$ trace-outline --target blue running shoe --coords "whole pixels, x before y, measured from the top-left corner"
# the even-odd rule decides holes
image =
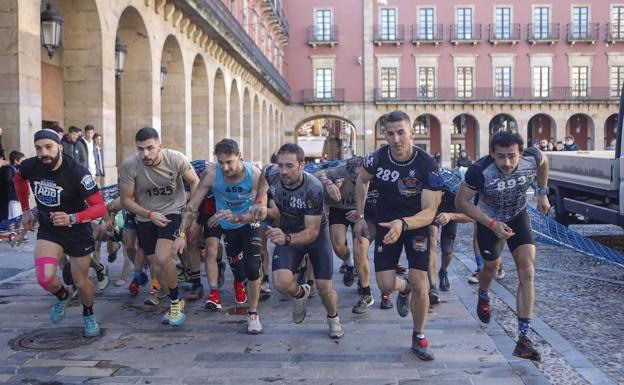
[[[71,290],[67,289],[67,299],[59,300],[52,306],[50,316],[52,322],[57,323],[61,322],[65,316],[67,308],[71,301],[72,295]]]
[[[91,316],[85,316],[83,317],[84,323],[84,337],[91,338],[100,336],[101,334],[100,328],[96,320],[94,315],[89,315]]]
[[[162,318],[162,324],[168,324],[171,326],[181,326],[185,321],[185,316],[184,312],[185,302],[184,300],[180,300],[171,303],[170,307],[167,311]]]

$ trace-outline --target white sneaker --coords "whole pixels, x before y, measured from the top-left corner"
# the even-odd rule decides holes
[[[337,316],[333,318],[327,318],[329,327],[329,337],[332,339],[339,339],[344,335],[344,331],[340,323],[340,320],[338,316]]]
[[[261,285],[260,290],[261,294],[269,294],[272,292],[271,289],[269,282],[265,281],[263,281]]]
[[[292,315],[294,323],[298,324],[302,322],[305,318],[307,310],[306,309],[306,302],[309,296],[310,292],[310,285],[304,284],[300,286],[304,292],[304,296],[301,298],[295,298],[294,300],[293,311]]]
[[[99,272],[96,272],[96,276],[98,283],[98,289],[101,291],[105,290],[108,286],[110,281],[108,275],[108,266],[104,264],[100,264],[103,266],[103,270]]]
[[[506,277],[506,273],[502,267],[498,270],[496,277],[497,280],[501,280]]]
[[[262,332],[262,326],[260,322],[258,314],[248,314],[247,317],[247,330],[249,334],[261,334]]]

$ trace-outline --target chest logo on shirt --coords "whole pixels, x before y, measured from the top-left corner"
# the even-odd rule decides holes
[[[56,185],[55,181],[46,180],[34,181],[34,194],[37,201],[46,206],[51,207],[56,207],[60,206],[61,202],[61,193],[64,189],[61,187]]]
[[[86,190],[90,190],[96,187],[96,183],[94,179],[91,175],[86,175],[82,178],[81,183],[84,187]]]

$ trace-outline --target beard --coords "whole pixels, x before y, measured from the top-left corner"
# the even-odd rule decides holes
[[[49,171],[53,170],[56,166],[57,165],[61,155],[62,154],[59,150],[57,154],[55,157],[45,156],[40,159],[41,162],[45,168]],[[46,162],[42,162],[45,160],[52,160],[48,163]]]

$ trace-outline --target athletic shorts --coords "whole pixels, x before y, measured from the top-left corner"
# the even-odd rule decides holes
[[[223,234],[223,230],[219,224],[215,227],[209,227],[207,224],[208,219],[213,215],[209,215],[200,212],[200,213],[197,219],[197,223],[201,225],[203,229],[203,233],[204,239],[211,238],[216,238],[221,239]]]
[[[529,216],[525,209],[509,221],[505,223],[514,231],[515,235],[507,239],[506,242],[511,252],[523,245],[530,244],[534,244],[534,239]],[[485,261],[494,261],[500,257],[505,241],[497,237],[494,232],[489,229],[485,226],[478,224],[477,229],[477,238],[481,254]]]
[[[124,223],[124,230],[135,230],[135,232],[137,228],[136,215],[132,213],[128,212],[125,214]]]
[[[458,223],[454,221],[449,221],[446,225],[442,226],[440,238],[440,243],[441,251],[443,255],[449,255],[453,253],[454,249],[454,245],[458,227]]]
[[[284,269],[288,269],[293,273],[297,271],[305,255],[308,254],[313,267],[315,279],[331,280],[333,272],[333,252],[329,235],[329,229],[326,227],[320,231],[318,237],[312,242],[306,245],[294,246],[276,245],[273,255],[272,266],[273,271]]]
[[[409,268],[428,272],[430,241],[430,237],[429,226],[422,228],[403,232],[397,241],[393,244],[388,245],[383,243],[383,239],[390,229],[377,226],[376,230],[374,263],[376,272],[392,270],[394,271],[398,263],[403,249],[405,249]]]
[[[347,227],[351,226],[352,228],[354,223],[346,219],[346,214],[353,209],[346,209],[333,207],[329,207],[329,225],[339,224]]]
[[[181,214],[170,214],[165,217],[171,221],[164,227],[158,227],[150,221],[148,222],[141,222],[137,221],[137,226],[139,246],[143,249],[145,255],[148,256],[154,255],[157,241],[160,239],[167,239],[173,241],[175,231],[179,228],[181,221]]]
[[[86,223],[70,226],[72,227],[56,227],[50,224],[40,222],[40,225],[37,234],[37,240],[46,240],[60,245],[63,249],[64,253],[71,257],[80,257],[89,256],[95,249],[95,245],[91,223]]]
[[[226,255],[231,258],[239,256],[242,252],[242,260],[246,278],[250,281],[256,281],[261,275],[262,260],[261,247],[261,241],[262,237],[260,227],[255,225],[246,224],[241,227],[234,229],[223,229],[225,249]],[[241,258],[239,257],[239,264]]]

